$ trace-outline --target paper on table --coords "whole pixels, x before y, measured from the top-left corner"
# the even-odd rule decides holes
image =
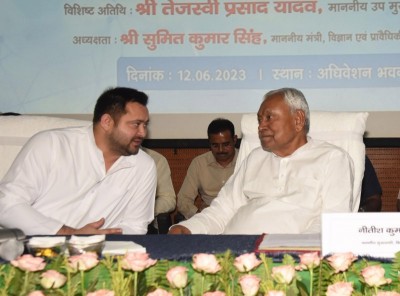
[[[54,237],[33,237],[29,239],[29,243],[27,243],[31,246],[46,248],[52,247],[55,246],[62,244],[64,244],[66,240],[66,237],[64,236],[58,236]]]
[[[84,245],[97,243],[105,240],[105,235],[101,235],[83,236],[78,236],[72,235],[69,241],[69,243],[76,244]]]
[[[138,244],[131,241],[106,241],[105,247],[104,248],[102,254],[117,255],[123,255],[127,252],[146,252],[146,248]]]
[[[400,212],[365,212],[361,213],[355,212],[349,213],[322,213],[322,255],[324,256],[335,253],[348,252],[352,252],[354,255],[372,257],[380,260],[383,258],[393,259],[400,248],[399,231],[398,221],[400,221]]]
[[[321,246],[321,234],[317,233],[315,234],[265,234],[262,240],[258,246],[258,250],[316,250],[320,250]]]

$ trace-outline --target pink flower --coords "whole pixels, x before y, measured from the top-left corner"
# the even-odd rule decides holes
[[[259,289],[260,281],[260,280],[257,276],[253,275],[245,275],[239,278],[239,283],[243,292],[244,296],[252,296],[256,295]]]
[[[30,254],[26,254],[19,257],[15,260],[12,260],[11,263],[14,266],[24,271],[33,272],[39,271],[44,269],[46,265],[43,258],[39,257],[35,257]]]
[[[154,260],[150,258],[148,253],[138,252],[127,252],[122,260],[122,268],[136,272],[140,272],[156,264],[158,260]]]
[[[169,291],[164,290],[160,288],[158,288],[152,292],[148,293],[147,296],[173,296],[173,294],[168,292]]]
[[[198,254],[193,255],[193,260],[192,267],[198,271],[207,273],[211,274],[215,274],[221,270],[221,268],[215,255],[211,254],[200,253]]]
[[[309,270],[319,266],[321,260],[319,255],[318,252],[308,252],[310,253],[306,253],[299,255],[300,261],[300,265],[299,263],[298,269],[303,270],[303,269],[307,269]]]
[[[266,296],[285,296],[285,293],[283,291],[279,291],[271,290],[272,291],[268,291],[265,295]]]
[[[67,278],[62,274],[57,271],[53,270],[49,270],[41,274],[41,285],[46,289],[54,288],[55,289],[62,287],[65,283]]]
[[[294,277],[295,273],[295,269],[293,266],[289,265],[283,265],[281,266],[277,266],[272,268],[272,273],[271,275],[275,281],[281,284],[290,284]]]
[[[211,292],[207,292],[202,295],[204,296],[225,296],[226,294],[224,292],[220,291],[215,291]]]
[[[102,289],[92,292],[86,294],[86,296],[113,296],[116,294],[112,291],[104,289]]]
[[[177,289],[183,288],[187,285],[188,277],[188,269],[185,267],[181,266],[177,266],[170,269],[169,269],[166,275],[168,281],[174,289],[175,288],[179,288]]]
[[[391,283],[391,279],[385,279],[384,274],[385,276],[385,271],[383,267],[379,265],[374,265],[376,266],[370,266],[363,269],[361,273],[365,281],[369,286],[376,287],[387,284],[387,283]]]
[[[337,253],[327,258],[327,260],[331,266],[335,269],[335,273],[346,271],[350,266],[353,262],[357,260],[357,258],[353,253],[349,252],[345,253]]]
[[[89,252],[78,255],[72,256],[68,258],[69,266],[75,270],[79,270],[84,271],[88,270],[96,266],[99,262],[97,254],[92,252]]]
[[[346,282],[338,282],[329,286],[328,287],[326,296],[349,296],[352,294],[353,290],[353,288],[352,283]]]
[[[28,296],[45,296],[42,291],[33,291],[29,293]]]
[[[235,258],[234,265],[240,272],[246,272],[250,271],[258,266],[262,263],[262,261],[257,259],[255,253],[248,253],[239,256]]]
[[[376,296],[400,296],[400,293],[394,292],[385,291],[381,291],[379,292],[378,292]]]

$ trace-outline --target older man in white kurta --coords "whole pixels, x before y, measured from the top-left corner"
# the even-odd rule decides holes
[[[307,136],[310,126],[308,105],[303,94],[292,87],[267,92],[257,114],[259,124],[258,129],[261,147],[251,152],[241,165],[239,169],[229,180],[206,210],[171,228],[169,233],[176,234],[206,233],[211,234],[225,233],[230,234],[291,233],[311,233],[320,232],[320,217],[322,212],[350,212],[353,207],[353,178],[354,172],[352,160],[344,150],[328,143],[316,141]]]
[[[270,152],[264,151],[261,147],[254,150],[244,162],[238,171],[221,190],[217,198],[213,201],[212,206],[204,210],[202,215],[196,215],[190,219],[179,224],[189,228],[192,233],[215,234],[249,234],[272,233],[309,233],[320,232],[320,216],[322,212],[350,212],[351,208],[352,188],[353,179],[351,162],[346,152],[330,144],[308,138],[308,142],[288,157],[280,157]]]

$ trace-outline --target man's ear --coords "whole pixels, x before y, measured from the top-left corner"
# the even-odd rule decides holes
[[[233,140],[233,141],[235,144],[236,146],[237,140],[237,135],[234,135]]]
[[[112,129],[114,124],[114,120],[112,118],[109,114],[106,113],[101,116],[100,123],[101,127],[106,131],[108,131]]]
[[[295,112],[295,128],[297,132],[299,132],[304,129],[305,123],[305,112],[303,110],[297,109]]]

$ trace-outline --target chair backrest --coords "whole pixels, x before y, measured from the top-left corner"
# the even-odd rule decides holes
[[[38,132],[45,130],[59,128],[77,126],[87,126],[92,123],[89,121],[65,118],[52,117],[48,116],[40,116],[20,115],[18,116],[0,116],[0,180],[1,180],[9,168],[22,147],[28,140],[32,136]]]
[[[353,195],[355,200],[353,211],[357,212],[358,210],[361,192],[361,185],[364,173],[365,163],[365,146],[363,140],[363,136],[365,131],[367,118],[369,114],[366,112],[337,112],[315,111],[310,111],[310,127],[309,136],[315,139],[323,140],[340,147],[347,151],[353,160],[355,171],[354,188]],[[241,121],[242,138],[238,157],[235,169],[235,172],[242,162],[253,149],[260,146],[260,142],[258,136],[258,123],[256,114],[243,114]]]

